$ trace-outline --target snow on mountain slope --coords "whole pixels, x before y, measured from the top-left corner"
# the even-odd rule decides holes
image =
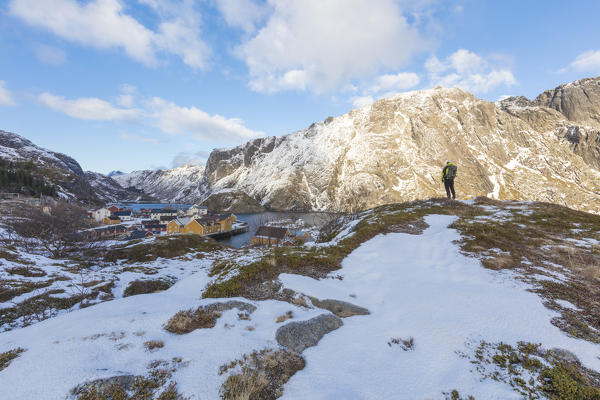
[[[371,314],[344,318],[342,327],[325,335],[316,346],[305,349],[306,366],[283,387],[283,399],[443,399],[443,393],[452,390],[481,399],[519,399],[518,388],[493,377],[485,378],[465,354],[473,353],[472,342],[501,342],[515,346],[519,340],[567,350],[579,358],[585,367],[600,371],[599,346],[594,343],[569,337],[550,322],[558,314],[545,308],[539,297],[511,273],[483,269],[479,260],[464,255],[456,242],[461,236],[448,226],[457,217],[430,215],[424,219],[429,226],[421,235],[394,233],[377,236],[361,245],[343,261],[342,269],[321,280],[289,274],[279,275],[284,287],[318,297],[348,301],[369,308]],[[209,281],[210,262],[205,259],[188,260],[201,270],[181,280],[165,292],[122,298],[71,312],[26,328],[0,333],[0,353],[18,347],[25,349],[0,375],[0,398],[49,400],[64,399],[72,388],[89,380],[130,374],[145,375],[151,362],[178,360],[172,376],[179,391],[191,399],[217,399],[228,373],[222,375],[220,367],[255,350],[278,347],[275,336],[282,324],[276,318],[292,310],[292,322],[304,321],[329,312],[274,300],[252,301],[236,298],[258,308],[243,319],[236,309],[224,311],[212,328],[195,330],[185,334],[173,334],[164,330],[164,323],[178,311],[224,300],[220,299],[198,299],[202,289]],[[404,351],[389,340],[414,337],[414,348]],[[185,261],[162,259],[165,268],[186,268]],[[163,347],[149,352],[143,344],[150,340],[163,341]]]
[[[459,198],[466,198],[485,195],[500,199],[517,199],[547,201],[597,213],[600,202],[600,145],[592,141],[578,144],[586,149],[587,159],[575,151],[570,136],[574,125],[559,112],[546,107],[529,106],[529,114],[517,112],[505,103],[489,103],[459,89],[438,88],[404,93],[369,105],[285,136],[257,139],[231,149],[214,150],[208,159],[202,189],[206,194],[232,188],[245,192],[269,208],[289,210],[325,210],[348,211],[364,209],[378,205],[446,195],[439,177],[446,160],[451,160],[458,165],[458,176],[455,183]],[[582,131],[593,131],[594,127],[578,127]]]
[[[132,187],[141,190],[145,193],[163,201],[184,202],[196,202],[201,196],[198,187],[199,183],[202,179],[204,170],[204,166],[190,165],[186,165],[168,170],[148,170],[134,171],[130,173],[113,175],[112,178],[125,188]]]

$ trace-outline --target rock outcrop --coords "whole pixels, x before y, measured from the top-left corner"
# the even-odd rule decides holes
[[[341,327],[344,324],[340,318],[332,314],[322,314],[307,321],[295,322],[291,322],[279,328],[276,333],[276,340],[281,345],[300,354],[304,349],[317,345],[323,336],[328,333]]]

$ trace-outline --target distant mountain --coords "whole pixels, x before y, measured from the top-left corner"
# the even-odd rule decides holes
[[[153,197],[162,201],[183,202],[193,203],[202,199],[203,193],[200,191],[199,184],[202,180],[204,171],[204,166],[199,166],[190,164],[167,170],[142,170],[124,174],[113,175],[112,178],[125,188],[135,188]]]
[[[74,200],[87,204],[100,204],[111,201],[134,200],[140,197],[140,193],[122,188],[118,183],[111,178],[95,172],[84,172],[78,162],[65,154],[54,152],[40,147],[19,135],[0,130],[0,159],[8,163],[12,163],[14,168],[27,165],[35,179],[41,180],[50,186],[55,186],[57,195],[62,198]],[[0,186],[0,191],[4,189]]]
[[[246,193],[268,208],[283,210],[317,210],[356,211],[379,205],[446,195],[439,177],[445,161],[449,159],[458,164],[457,190],[461,199],[487,194],[491,198],[547,201],[586,211],[599,212],[600,196],[600,78],[580,80],[543,93],[534,102],[524,98],[510,98],[498,103],[484,101],[463,90],[442,88],[403,93],[312,125],[307,129],[282,136],[257,139],[230,149],[214,150],[209,156],[199,192],[206,196],[228,190],[238,190]]]
[[[121,171],[115,170],[117,171],[112,171],[107,174],[107,176],[112,178],[112,177],[124,175],[125,173]]]

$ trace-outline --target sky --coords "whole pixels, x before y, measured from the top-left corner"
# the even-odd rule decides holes
[[[509,95],[522,95],[531,98],[564,82],[600,75],[600,1],[587,1],[381,0],[0,0],[0,129],[19,134],[38,145],[73,156],[85,169],[100,172],[171,168],[190,163],[203,164],[212,149],[235,146],[260,137],[286,134],[396,93],[440,86],[461,88],[492,102]]]

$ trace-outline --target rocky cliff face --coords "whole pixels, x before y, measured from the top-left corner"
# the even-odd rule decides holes
[[[207,194],[234,189],[243,191],[269,208],[289,210],[320,210],[353,211],[382,204],[445,195],[440,178],[441,169],[448,158],[459,165],[456,187],[461,198],[485,195],[495,198],[547,201],[597,213],[600,202],[600,156],[596,123],[600,116],[596,99],[598,78],[561,86],[541,95],[533,102],[523,98],[513,98],[497,103],[487,102],[459,89],[436,89],[406,93],[383,100],[286,136],[258,139],[231,149],[213,151],[208,160],[200,192]]]
[[[168,170],[147,170],[135,171],[125,174],[113,174],[112,178],[125,188],[135,188],[161,201],[166,201],[194,203],[202,198],[202,194],[199,188],[199,184],[202,180],[204,171],[204,166],[189,165],[185,165],[180,167]]]
[[[58,195],[63,198],[70,199],[89,204],[99,204],[110,201],[125,200],[134,200],[140,195],[124,189],[116,182],[110,178],[96,172],[84,171],[76,160],[64,154],[51,151],[40,147],[19,135],[0,130],[0,158],[15,162],[33,162],[36,168],[35,175],[42,177],[49,184],[56,185]]]

